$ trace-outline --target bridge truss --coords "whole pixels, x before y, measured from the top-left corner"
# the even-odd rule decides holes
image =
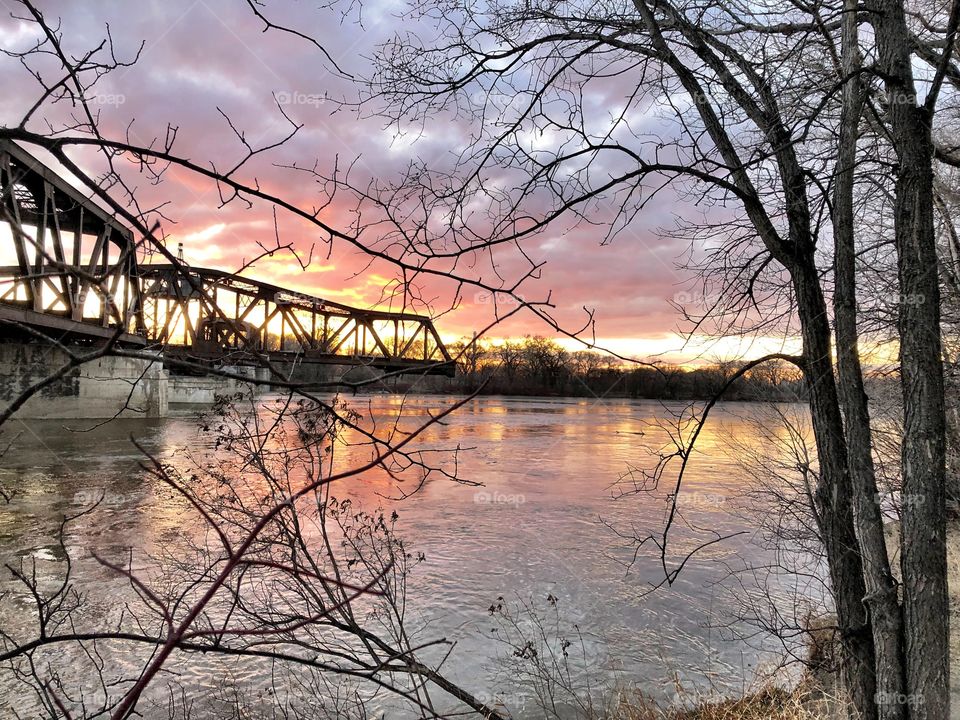
[[[135,239],[132,232],[46,166],[11,142],[0,140],[0,256],[5,264],[0,265],[0,319],[77,337],[110,337],[119,329],[121,342],[144,345],[146,341]]]
[[[0,294],[0,336],[22,334],[22,327],[39,329],[60,339],[94,341],[117,335],[122,344],[153,347],[169,358],[185,358],[206,363],[254,363],[264,353],[269,359],[314,363],[366,365],[386,370],[454,374],[454,364],[430,318],[410,313],[359,309],[215,269],[139,263],[137,241],[131,230],[49,168],[14,143],[0,140],[0,259]]]
[[[171,265],[143,265],[140,269],[143,280],[145,316],[157,342],[165,347],[167,352],[180,352],[202,359],[219,359],[227,355],[237,357],[249,351],[265,352],[275,359],[294,358],[305,363],[343,363],[347,361],[392,370],[421,367],[440,372],[450,373],[453,363],[430,318],[416,314],[360,309],[218,270],[190,267],[186,272]]]

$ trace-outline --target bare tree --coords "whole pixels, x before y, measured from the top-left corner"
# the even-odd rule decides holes
[[[385,692],[395,695],[400,703],[428,716],[449,711],[451,701],[491,718],[499,715],[470,693],[446,679],[441,670],[420,658],[433,647],[450,645],[444,640],[418,639],[408,625],[405,590],[408,576],[420,557],[404,545],[395,528],[396,516],[362,509],[347,499],[336,499],[337,486],[386,460],[383,456],[361,467],[340,470],[336,449],[347,429],[333,414],[317,404],[286,398],[264,407],[259,399],[222,400],[202,421],[214,450],[193,451],[181,461],[145,457],[145,468],[200,525],[182,547],[171,547],[147,563],[132,555],[121,564],[98,556],[99,563],[127,578],[129,589],[123,612],[115,617],[97,618],[71,560],[77,549],[66,546],[65,527],[97,509],[95,505],[64,521],[59,535],[62,557],[59,582],[52,584],[39,578],[35,562],[10,568],[34,602],[34,625],[4,632],[0,661],[33,692],[49,717],[124,717],[168,694],[163,686],[192,698],[193,689],[157,677],[163,667],[181,670],[193,663],[239,662],[269,678],[298,718],[323,712],[338,718],[350,708],[336,704],[338,696],[357,701],[351,713],[363,711],[366,701]],[[170,703],[171,717],[189,717],[189,706],[183,701]],[[405,475],[434,472],[408,466],[394,470]],[[266,698],[267,708],[282,701],[278,698]]]
[[[844,652],[844,676],[856,710],[863,718],[945,718],[949,716],[944,501],[944,424],[937,261],[933,222],[932,166],[939,153],[931,138],[937,111],[954,93],[941,93],[945,79],[957,77],[952,59],[958,6],[939,7],[819,2],[802,6],[776,2],[748,8],[734,3],[647,1],[601,4],[530,2],[478,7],[453,0],[417,3],[410,14],[422,23],[441,17],[429,42],[406,36],[383,47],[368,104],[401,126],[444,112],[475,115],[474,138],[452,170],[416,171],[402,193],[373,195],[382,205],[413,192],[430,211],[444,208],[453,221],[417,246],[425,255],[525,246],[542,232],[579,223],[605,225],[611,241],[668,185],[694,202],[722,208],[710,225],[682,220],[678,231],[709,247],[699,263],[708,303],[692,330],[725,334],[796,333],[804,345],[799,357],[772,356],[793,362],[805,375],[819,465],[815,498]],[[896,327],[870,328],[894,336],[900,349],[904,415],[903,492],[925,497],[903,516],[903,604],[899,603],[885,547],[871,458],[871,429],[861,366],[857,284],[875,243],[857,227],[863,217],[889,233],[879,242],[896,262]],[[668,458],[680,465],[673,502],[710,403]],[[919,99],[911,53],[917,47],[933,78]],[[615,108],[600,120],[590,114],[585,98],[617,96]],[[636,117],[659,111],[665,122],[644,133]],[[651,479],[657,481],[674,464],[661,461]],[[666,534],[654,545],[667,554]],[[684,560],[664,572],[668,582]]]
[[[385,289],[386,301],[423,307],[415,281],[424,274],[484,286],[444,266],[428,266],[376,247],[375,228],[362,225],[343,232],[323,222],[323,212],[336,194],[338,168],[316,205],[304,209],[264,190],[250,169],[259,159],[289,140],[302,128],[276,106],[289,131],[255,147],[228,116],[224,127],[238,140],[239,161],[195,161],[177,152],[177,127],[168,127],[165,137],[143,144],[131,133],[119,138],[106,135],[91,99],[103,77],[138,60],[117,58],[109,28],[99,46],[73,51],[70,38],[30,0],[21,1],[13,17],[36,28],[38,40],[24,51],[2,50],[36,81],[37,96],[25,101],[19,122],[0,128],[0,139],[49,155],[75,180],[82,194],[134,237],[133,253],[166,261],[199,299],[244,345],[243,352],[269,371],[269,378],[251,380],[285,391],[284,409],[265,426],[240,424],[222,443],[233,449],[233,474],[222,468],[217,489],[235,478],[240,451],[258,482],[216,498],[171,467],[152,457],[145,469],[166,485],[207,530],[209,543],[168,560],[166,578],[141,577],[132,558],[96,558],[100,565],[128,580],[134,613],[121,616],[116,625],[80,627],[92,620],[68,559],[54,587],[40,582],[34,565],[9,568],[35,603],[36,623],[28,637],[4,630],[2,658],[9,670],[32,686],[40,708],[50,717],[131,716],[139,710],[146,694],[178,658],[199,653],[261,662],[265,668],[282,666],[308,673],[303,686],[311,692],[330,691],[329,676],[346,677],[393,693],[425,715],[436,715],[431,694],[440,691],[483,715],[498,716],[473,696],[446,680],[437,668],[422,662],[398,616],[406,561],[388,520],[376,514],[354,515],[328,493],[330,485],[376,468],[392,476],[419,472],[419,484],[435,472],[456,480],[455,472],[431,465],[432,454],[415,445],[422,433],[463,403],[440,410],[413,429],[370,424],[274,366],[265,348],[248,341],[237,319],[228,318],[166,245],[163,227],[172,210],[163,203],[144,208],[135,189],[140,180],[161,187],[169,168],[178,168],[216,187],[219,205],[259,203],[273,210],[277,244],[260,246],[263,254],[244,262],[243,270],[262,256],[288,251],[303,267],[311,256],[280,237],[276,211],[310,222],[324,242],[346,242],[395,267],[399,280]],[[9,420],[31,397],[80,366],[110,355],[156,362],[156,355],[124,347],[119,341],[126,329],[121,321],[107,340],[91,349],[79,349],[26,325],[18,328],[33,340],[60,349],[67,361],[27,388],[0,412],[0,425]],[[3,221],[34,253],[43,272],[21,278],[30,283],[72,272],[100,291],[108,304],[114,301],[100,268],[86,270],[47,251],[42,234],[22,224],[14,212],[15,177],[2,186]],[[350,433],[354,445],[370,451],[367,463],[326,473],[324,450],[341,433]],[[55,664],[36,662],[42,655],[90,669],[92,686],[76,685]],[[103,659],[116,644],[129,650],[136,670],[114,672]],[[176,367],[237,380],[252,379],[189,360],[167,360]],[[171,715],[190,716],[185,690],[170,689]],[[379,631],[358,609],[378,604]],[[282,434],[295,445],[286,455],[270,446]],[[379,376],[328,385],[354,387],[382,381]],[[94,164],[80,163],[75,156],[89,149],[97,151]],[[364,715],[363,702],[334,708]],[[310,714],[325,709],[307,704],[292,713]],[[334,524],[347,550],[330,540]],[[264,605],[260,592],[279,593]],[[294,396],[306,403],[291,410]],[[250,492],[256,483],[266,496]]]
[[[217,184],[221,202],[265,203],[313,225],[326,241],[346,243],[396,268],[401,302],[418,302],[415,278],[439,277],[501,297],[516,301],[493,321],[525,308],[556,330],[595,346],[591,311],[580,328],[562,327],[550,314],[551,300],[524,301],[521,286],[539,276],[543,262],[527,249],[545,231],[578,224],[602,226],[610,243],[667,187],[691,203],[717,208],[716,221],[683,222],[673,231],[710,246],[691,263],[704,279],[706,306],[691,332],[799,335],[802,353],[775,353],[739,366],[725,388],[769,360],[793,363],[805,377],[819,466],[814,496],[844,651],[844,676],[856,710],[864,718],[945,718],[949,715],[944,522],[944,422],[937,261],[933,219],[933,162],[957,163],[954,149],[934,141],[934,122],[960,78],[952,58],[960,4],[945,9],[880,0],[863,6],[830,1],[801,6],[777,2],[747,8],[735,3],[647,1],[602,4],[527,2],[476,7],[461,0],[426,0],[412,4],[408,19],[436,37],[405,35],[381,48],[361,107],[400,124],[423,123],[440,113],[473,119],[475,133],[453,167],[428,168],[416,162],[400,180],[355,183],[349,172],[292,166],[325,189],[322,208],[340,191],[357,199],[356,226],[341,230],[324,223],[318,210],[296,207],[243,175],[250,163],[294,135],[300,127],[289,117],[289,135],[255,148],[229,118],[225,118],[242,149],[240,162],[205,165],[175,152],[176,129],[151,146],[103,136],[85,95],[107,71],[121,65],[108,42],[83,55],[64,52],[61,33],[27,0],[22,1],[25,19],[43,30],[37,45],[17,57],[39,82],[39,95],[17,126],[0,129],[0,137],[49,151],[96,198],[143,236],[146,247],[175,264],[155,223],[163,210],[139,208],[126,176],[129,171],[159,183],[170,166]],[[873,277],[860,260],[875,244],[858,229],[860,216],[890,233],[880,241],[896,264],[896,314],[905,427],[902,449],[902,492],[926,497],[903,514],[903,603],[898,603],[875,504],[876,470],[870,467],[872,429],[857,352],[864,327],[856,308],[861,277]],[[677,466],[665,529],[637,540],[657,548],[666,582],[674,581],[690,554],[671,565],[669,535],[693,445],[716,400],[678,424],[677,442],[649,477],[656,484]],[[617,107],[599,123],[583,100],[591,92],[620,95]],[[69,154],[83,147],[99,150],[105,170],[100,178],[85,172]],[[407,442],[366,433],[379,461],[403,454]],[[62,76],[50,82],[31,63],[50,55],[62,65]],[[931,79],[920,99],[912,52],[930,67]],[[323,46],[294,29],[277,26],[251,1],[265,27]],[[53,127],[43,111],[54,105],[71,107],[68,121]],[[504,252],[523,265],[511,278],[500,274]],[[146,683],[160,670],[169,641],[142,675]],[[641,130],[636,120],[649,111],[667,122]],[[116,708],[120,717],[136,704],[134,692]],[[70,367],[99,355],[71,356]],[[273,377],[309,397],[279,372]],[[123,353],[110,343],[101,353]]]

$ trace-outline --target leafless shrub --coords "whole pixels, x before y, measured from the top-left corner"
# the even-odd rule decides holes
[[[65,519],[59,540],[61,560],[39,572],[36,562],[9,568],[29,597],[36,619],[27,627],[3,632],[2,667],[35,695],[38,709],[50,717],[126,717],[139,708],[162,708],[171,717],[207,716],[239,717],[248,711],[296,717],[360,717],[389,694],[416,712],[432,715],[453,703],[496,717],[478,698],[447,680],[438,667],[420,659],[423,651],[447,644],[444,640],[419,639],[406,623],[406,578],[421,558],[403,544],[394,527],[398,516],[361,508],[333,495],[343,481],[387,464],[382,452],[362,466],[339,470],[333,460],[348,409],[332,413],[324,405],[289,398],[266,408],[254,400],[223,402],[202,420],[209,450],[166,459],[148,456],[143,468],[168,491],[170,505],[181,510],[188,532],[153,558],[131,551],[124,560],[94,556],[102,566],[125,577],[128,586],[107,616],[99,616],[74,560],[79,550],[68,545],[65,529],[80,516]],[[203,671],[226,677],[235,672],[241,680],[220,684],[213,698],[201,697],[188,678]],[[451,408],[397,442],[398,451]]]

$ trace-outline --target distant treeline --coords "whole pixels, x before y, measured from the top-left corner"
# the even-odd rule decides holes
[[[568,352],[553,340],[540,337],[527,337],[521,340],[492,344],[462,342],[450,347],[451,355],[459,355],[457,376],[443,390],[455,392],[471,392],[482,386],[482,394],[593,397],[603,396],[676,400],[706,399],[716,394],[742,366],[735,363],[718,363],[688,369],[670,365],[653,367],[628,363],[590,351]],[[792,401],[804,398],[803,384],[796,368],[786,363],[769,363],[750,371],[734,382],[723,397],[730,400],[765,400]]]

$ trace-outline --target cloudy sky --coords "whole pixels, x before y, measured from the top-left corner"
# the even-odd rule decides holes
[[[131,59],[144,43],[137,64],[112,72],[96,89],[104,132],[145,145],[166,135],[168,125],[178,127],[176,151],[196,162],[225,168],[242,157],[242,148],[223,117],[227,114],[252,145],[268,144],[287,134],[290,125],[277,108],[275,97],[302,128],[292,140],[242,175],[303,208],[312,209],[322,201],[323,188],[306,174],[279,170],[275,165],[295,163],[327,172],[353,164],[352,180],[362,186],[369,178],[390,183],[413,159],[440,166],[466,142],[469,118],[427,124],[420,132],[399,133],[379,117],[360,116],[332,99],[354,99],[358,90],[350,81],[331,72],[331,64],[313,43],[269,30],[241,0],[179,0],[71,2],[37,1],[50,22],[58,18],[65,47],[76,56],[97,45],[110,30],[119,60]],[[687,298],[689,278],[676,269],[687,242],[660,233],[684,207],[675,196],[664,192],[612,243],[602,244],[602,232],[589,225],[546,234],[526,250],[536,262],[545,262],[540,280],[524,284],[524,298],[543,299],[550,293],[554,316],[566,327],[580,327],[586,308],[594,311],[600,343],[636,357],[665,352],[670,359],[691,357],[676,332],[682,326],[670,300]],[[183,171],[171,171],[157,188],[141,178],[137,183],[143,205],[164,203],[165,229],[172,244],[183,242],[187,261],[197,265],[233,269],[258,253],[257,242],[274,243],[273,214],[267,205],[220,204],[217,187]],[[337,301],[360,305],[376,304],[394,271],[369,260],[347,243],[324,244],[316,229],[281,214],[278,221],[283,242],[293,242],[305,256],[314,245],[314,257],[306,271],[289,255],[262,260],[247,274]],[[364,1],[362,8],[318,8],[319,3],[268,3],[263,8],[272,18],[317,39],[345,72],[361,77],[370,72],[370,58],[379,42],[411,29],[399,17],[404,8],[400,0]],[[13,58],[2,58],[5,91],[0,98],[0,121],[15,123],[38,95],[38,85]],[[437,321],[446,339],[465,336],[491,322],[492,310],[487,294],[466,290],[459,305]],[[0,0],[0,43],[6,49],[23,49],[36,39],[36,27],[10,16],[24,13],[7,0]],[[355,200],[339,192],[320,215],[330,226],[347,227],[354,219]],[[495,329],[493,336],[553,335],[538,319],[526,313]],[[427,279],[420,290],[436,311],[449,310],[455,287]],[[497,261],[508,276],[516,259],[505,255]],[[600,111],[617,97],[594,97]],[[53,66],[39,63],[47,78],[53,75]],[[715,349],[720,355],[732,352],[730,344]]]

